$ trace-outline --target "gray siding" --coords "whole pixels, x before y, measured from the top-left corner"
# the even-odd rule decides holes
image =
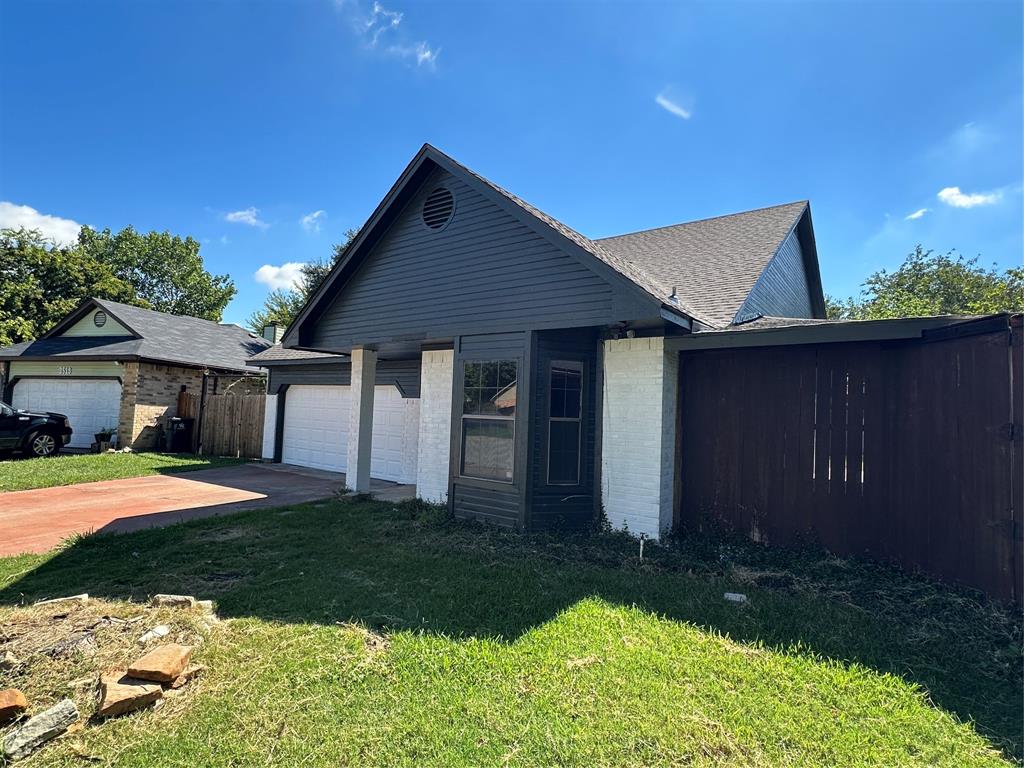
[[[795,230],[785,240],[758,280],[738,312],[734,322],[743,322],[763,315],[786,317],[811,318],[815,316],[807,279],[803,252]]]
[[[268,394],[278,394],[285,385],[351,385],[351,363],[321,363],[307,365],[297,364],[281,365],[270,368],[268,386]],[[396,385],[404,397],[418,398],[420,394],[420,359],[415,360],[383,361],[378,362],[375,380],[376,385]]]
[[[310,347],[342,351],[354,344],[382,343],[393,340],[442,339],[462,334],[538,328],[595,325],[627,319],[638,310],[635,297],[617,293],[609,283],[457,177],[439,169],[434,171],[326,309],[311,331]],[[448,187],[455,195],[455,213],[449,224],[441,231],[429,230],[420,219],[421,201],[440,183]]]

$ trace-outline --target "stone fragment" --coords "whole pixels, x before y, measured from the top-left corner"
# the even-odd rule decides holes
[[[210,614],[214,614],[214,602],[211,600],[199,600],[195,602],[195,606],[201,609],[205,613]]]
[[[159,625],[144,633],[138,640],[138,644],[144,646],[154,640],[164,637],[170,633],[170,627],[166,625]]]
[[[48,741],[62,734],[80,718],[75,702],[69,699],[64,699],[53,707],[31,718],[20,727],[8,734],[3,740],[2,753],[5,758],[12,762],[26,757]]]
[[[205,670],[205,666],[200,664],[191,664],[184,669],[170,685],[170,689],[179,689],[201,674]]]
[[[743,604],[748,602],[748,599],[746,595],[741,593],[726,592],[724,595],[724,599],[728,601]]]
[[[121,671],[117,671],[100,676],[100,700],[96,714],[101,717],[111,717],[127,713],[149,705],[162,696],[162,687],[158,684],[134,678]]]
[[[17,689],[0,690],[0,724],[6,723],[18,717],[27,709],[28,705],[27,699],[21,691]]]
[[[10,670],[17,666],[22,662],[10,651],[5,651],[0,657],[0,670]]]
[[[39,601],[35,603],[36,606],[49,605],[72,602],[79,603],[86,603],[89,599],[89,595],[86,593],[75,595]]]
[[[190,595],[158,594],[151,598],[151,605],[155,607],[193,607],[196,603],[196,598]]]
[[[135,661],[128,669],[128,674],[133,677],[159,682],[172,682],[184,671],[192,652],[192,647],[176,644],[167,644],[156,648]]]

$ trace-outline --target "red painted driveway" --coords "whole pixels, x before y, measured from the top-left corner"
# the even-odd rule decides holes
[[[39,553],[48,551],[72,534],[93,531],[127,531],[168,524],[256,507],[279,506],[329,497],[343,486],[344,477],[338,474],[274,465],[251,464],[171,475],[158,475],[17,492],[0,493],[0,556],[29,552]]]

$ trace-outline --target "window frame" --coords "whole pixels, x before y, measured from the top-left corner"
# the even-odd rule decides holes
[[[547,363],[546,394],[547,404],[546,425],[545,484],[552,487],[580,487],[583,483],[583,436],[586,388],[586,362],[581,360],[572,360],[552,359]],[[551,482],[551,463],[552,453],[551,426],[554,421],[577,423],[576,470],[576,482]],[[552,417],[552,378],[553,370],[558,367],[578,370],[580,377],[579,404],[578,417]]]
[[[506,486],[514,486],[517,466],[516,455],[518,430],[517,425],[520,411],[518,401],[515,412],[509,416],[498,414],[469,414],[465,413],[466,373],[466,365],[486,363],[510,363],[515,364],[517,395],[522,381],[523,360],[517,356],[487,356],[483,357],[466,357],[459,360],[458,370],[461,375],[461,381],[459,385],[459,394],[460,398],[457,477],[461,480],[468,480],[472,482],[497,483]],[[496,421],[511,424],[512,432],[511,440],[512,444],[510,474],[509,479],[498,479],[491,477],[479,477],[465,472],[465,424],[467,420]]]

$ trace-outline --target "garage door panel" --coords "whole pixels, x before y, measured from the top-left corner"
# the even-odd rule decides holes
[[[26,378],[18,381],[13,389],[12,404],[15,408],[62,413],[68,416],[73,433],[69,446],[75,448],[88,448],[93,442],[93,435],[103,429],[118,426],[121,392],[121,384],[118,380],[66,379],[38,379]]]
[[[282,462],[342,473],[346,470],[351,389],[347,386],[292,385],[287,391],[285,398],[285,412],[282,439]],[[371,477],[405,483],[415,483],[418,430],[419,400],[403,398],[394,386],[377,386],[374,393],[374,427],[371,450]]]

